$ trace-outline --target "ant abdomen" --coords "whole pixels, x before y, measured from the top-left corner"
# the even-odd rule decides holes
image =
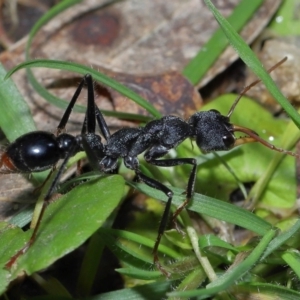
[[[43,171],[49,169],[57,163],[59,159],[65,158],[66,153],[75,138],[67,134],[62,134],[57,137],[51,133],[43,131],[36,131],[25,134],[18,138],[11,144],[7,147],[6,151],[2,155],[0,161],[0,173],[12,173],[17,172],[26,173]]]

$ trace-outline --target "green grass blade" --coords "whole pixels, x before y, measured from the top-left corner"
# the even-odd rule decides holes
[[[283,253],[282,256],[283,260],[286,262],[295,273],[298,277],[299,279],[300,277],[300,254],[298,250],[291,250]]]
[[[11,79],[7,80],[4,79],[6,75],[6,71],[1,64],[0,67],[0,97],[1,101],[0,120],[0,126],[3,131],[10,142],[14,141],[18,137],[28,132],[36,130],[35,124],[34,123],[28,106],[19,92],[17,88]],[[22,118],[19,117],[22,116]]]
[[[263,260],[281,246],[289,239],[295,235],[296,233],[300,231],[300,220],[298,220],[290,229],[280,234],[270,242],[270,243],[266,250],[261,259]]]
[[[220,200],[196,193],[195,193],[192,199],[190,204],[186,209],[193,211],[213,217],[217,219],[225,221],[242,227],[250,230],[260,235],[264,235],[269,231],[272,226],[267,222],[254,214],[246,210],[226,202]],[[163,193],[159,191],[149,187],[144,184],[130,182],[129,184],[138,190],[147,195],[155,199],[158,199],[165,202],[167,201],[167,197]],[[185,191],[182,189],[172,187],[172,191],[174,192],[173,202],[172,203],[177,206],[181,205],[185,199],[183,195]]]
[[[18,65],[8,72],[7,77],[11,76],[12,74],[21,69],[26,68],[40,67],[56,69],[65,70],[77,73],[84,75],[84,74],[88,73],[92,75],[94,80],[101,82],[103,85],[108,86],[137,103],[139,105],[147,110],[151,114],[158,119],[161,115],[150,103],[128,88],[122,85],[115,80],[103,74],[98,72],[92,68],[82,65],[75,63],[68,62],[64,61],[52,60],[46,60],[42,59],[38,60],[28,61]]]
[[[12,80],[13,79],[7,79],[7,75],[6,71],[0,63],[0,97],[1,101],[0,118],[0,126],[5,135],[10,142],[14,141],[18,137],[28,132],[37,130],[36,128],[28,106]],[[47,177],[48,171],[40,173],[34,173],[33,178],[36,182],[41,183]]]
[[[253,282],[249,283],[242,283],[237,286],[236,291],[238,293],[246,293],[255,299],[255,298],[257,294],[258,299],[270,299],[268,300],[274,299],[291,300],[300,299],[300,293],[297,291],[295,291],[290,288],[283,286],[278,285],[277,283],[273,284],[256,282]]]
[[[143,236],[133,233],[127,231],[112,229],[105,229],[105,231],[117,237],[126,239],[134,242],[148,247],[151,249],[154,247],[154,242],[153,240]],[[163,245],[159,245],[159,250],[170,257],[175,259],[179,257],[179,253],[170,248]]]
[[[228,288],[232,284],[239,278],[245,275],[246,272],[253,268],[253,267],[260,259],[265,250],[271,241],[275,236],[277,231],[274,229],[272,229],[264,235],[259,243],[249,255],[246,259],[229,270],[222,276],[215,281],[206,286],[207,288],[220,287],[224,289]]]
[[[34,38],[38,31],[48,22],[53,18],[67,9],[73,6],[78,3],[82,2],[82,0],[67,0],[57,4],[53,7],[37,21],[29,33],[29,37],[26,46],[26,52],[25,56],[27,61],[30,60],[30,49]],[[37,92],[44,98],[49,102],[54,105],[65,110],[69,103],[53,95],[46,90],[36,79],[34,75],[30,69],[26,69],[29,81]],[[144,122],[149,121],[149,117],[147,117],[135,114],[115,112],[111,111],[103,111],[102,109],[102,113],[107,116],[111,116],[120,118],[128,120],[138,120]],[[77,112],[86,113],[86,107],[79,105],[75,105],[73,110]]]
[[[26,60],[28,60],[29,56],[29,52],[31,47],[32,41],[37,32],[39,31],[41,27],[51,20],[53,18],[65,10],[73,6],[78,3],[82,2],[84,0],[65,0],[58,3],[58,4],[54,6],[36,22],[31,30],[29,34],[29,37],[26,46]]]
[[[165,299],[166,292],[171,289],[171,285],[175,282],[163,280],[165,281],[158,282],[137,286],[133,288],[128,288],[111,292],[105,293],[100,295],[92,296],[85,300],[105,300],[120,299],[124,300],[159,299]]]
[[[276,230],[272,229],[265,234],[259,243],[249,255],[247,258],[240,263],[230,269],[223,275],[213,282],[207,285],[205,289],[201,289],[192,291],[184,292],[178,292],[170,293],[169,296],[178,297],[191,297],[204,296],[203,299],[209,296],[223,291],[229,288],[240,278],[246,274],[259,260],[270,242],[274,237],[276,233]]]
[[[282,107],[295,123],[299,129],[300,127],[300,118],[298,113],[283,95],[266,70],[262,67],[261,63],[250,48],[234,29],[232,27],[228,21],[220,14],[212,3],[212,2],[208,0],[204,0],[206,4],[214,15],[220,26],[222,28],[230,43],[240,57],[245,63],[256,75],[265,85],[269,91],[276,100]]]
[[[213,35],[208,42],[204,45],[195,58],[193,58],[183,70],[183,75],[189,79],[194,85],[198,83],[206,73],[211,66],[216,60],[223,51],[228,45],[228,41],[224,35],[223,31],[219,28]],[[261,0],[257,0],[251,1],[247,0],[243,0],[237,5],[232,13],[228,18],[228,20],[236,31],[240,31],[245,25],[255,12],[262,4],[265,1]]]
[[[48,92],[48,90],[43,87],[36,79],[30,69],[27,69],[27,75],[31,84],[37,93],[46,100],[53,105],[60,108],[65,109],[66,109],[69,104],[69,102],[61,99]],[[106,116],[116,117],[122,119],[131,120],[135,120],[143,122],[147,122],[152,119],[150,117],[141,115],[128,113],[111,111],[101,110],[102,113]],[[86,112],[86,106],[75,104],[73,111],[75,112],[84,113]]]

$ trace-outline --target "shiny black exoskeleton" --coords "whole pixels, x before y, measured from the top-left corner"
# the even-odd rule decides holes
[[[232,108],[227,116],[223,116],[220,112],[214,110],[198,112],[191,116],[187,121],[175,116],[165,116],[160,119],[154,120],[139,128],[123,128],[111,135],[102,114],[95,104],[92,79],[90,75],[86,75],[77,89],[58,127],[58,136],[46,132],[38,131],[24,135],[11,144],[1,158],[0,169],[24,172],[39,171],[53,167],[60,158],[64,160],[44,200],[49,200],[58,182],[60,176],[69,158],[80,150],[84,150],[92,167],[97,170],[108,174],[117,169],[118,160],[122,158],[126,167],[134,171],[139,180],[152,187],[161,191],[167,196],[168,200],[162,217],[153,251],[155,264],[160,271],[166,275],[169,275],[161,265],[158,258],[158,246],[168,223],[173,194],[172,190],[161,182],[144,174],[140,169],[138,156],[143,153],[147,163],[161,167],[168,167],[186,164],[192,165],[192,169],[188,181],[186,192],[186,199],[171,217],[173,221],[187,205],[193,194],[197,169],[197,162],[195,158],[163,158],[167,153],[188,138],[195,139],[198,147],[204,152],[228,150],[240,144],[257,141],[272,149],[293,155],[293,153],[275,147],[262,139],[253,131],[247,128],[231,124],[229,118]],[[64,129],[74,105],[85,82],[87,83],[88,93],[88,101],[87,110],[81,134],[75,137],[67,134],[61,133]],[[11,267],[14,262],[34,241],[38,226],[37,225],[27,246],[22,249],[7,263],[7,267]],[[106,142],[104,145],[100,136],[95,133],[96,121]],[[245,133],[246,137],[236,138],[233,134],[237,131]],[[234,107],[243,94],[234,102]]]
[[[101,141],[101,137],[95,133],[95,122],[97,113],[97,120],[103,118],[97,107],[95,106],[92,79],[90,75],[86,75],[78,87],[68,107],[65,112],[57,129],[57,135],[44,131],[36,131],[25,134],[18,138],[12,143],[7,148],[0,158],[0,173],[8,173],[19,172],[23,173],[38,172],[52,168],[61,159],[66,159],[87,148],[96,150],[97,154],[103,156],[103,145]],[[88,110],[86,115],[86,119],[83,126],[81,135],[77,136],[73,136],[63,132],[72,110],[85,82],[88,84],[89,95],[88,98]],[[108,129],[101,127],[102,134],[107,135]],[[90,159],[94,160],[94,156]]]
[[[7,147],[6,154],[10,159],[14,167],[13,171],[25,173],[38,172],[49,169],[58,162],[59,159],[64,159],[69,152],[72,145],[76,143],[76,138],[69,134],[64,133],[57,136],[51,133],[44,131],[38,131],[25,134],[17,139]]]

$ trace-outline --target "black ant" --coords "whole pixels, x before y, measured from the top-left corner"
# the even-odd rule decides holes
[[[120,129],[111,135],[102,114],[95,104],[92,80],[91,75],[86,75],[77,89],[58,127],[57,136],[44,132],[37,131],[22,136],[9,146],[0,161],[2,165],[9,171],[29,172],[34,171],[39,171],[53,167],[59,159],[64,159],[46,195],[42,212],[30,240],[24,248],[11,258],[5,267],[10,268],[19,256],[25,252],[34,241],[46,205],[54,191],[60,176],[69,158],[79,151],[84,149],[93,168],[105,173],[116,171],[119,158],[122,158],[126,167],[134,171],[138,179],[147,185],[161,191],[167,196],[168,200],[159,226],[157,238],[153,249],[154,263],[159,270],[168,277],[170,275],[159,262],[158,253],[158,248],[162,236],[168,224],[173,195],[172,190],[160,182],[143,174],[139,167],[138,155],[144,153],[144,157],[147,163],[157,166],[166,167],[188,164],[192,166],[192,170],[188,180],[186,192],[186,200],[177,208],[172,217],[172,221],[176,224],[175,219],[188,204],[193,195],[198,161],[194,158],[173,158],[159,159],[188,138],[195,139],[198,146],[203,153],[222,150],[226,151],[244,143],[259,142],[271,149],[295,156],[296,154],[276,147],[260,138],[253,130],[239,126],[230,123],[230,117],[239,100],[253,85],[257,84],[260,80],[255,81],[244,89],[234,103],[226,117],[216,110],[197,112],[186,121],[178,117],[170,115],[148,122],[145,127]],[[75,137],[65,133],[61,133],[64,129],[74,105],[85,82],[87,83],[88,95],[88,106],[81,134]],[[106,144],[102,143],[100,136],[95,133],[96,121],[105,140]],[[36,146],[47,159],[46,162],[33,150]],[[236,138],[234,132],[242,132],[247,136]],[[284,59],[269,70],[269,72],[285,61]]]
[[[104,147],[100,136],[95,133],[96,125],[96,120],[104,138],[107,139],[110,133],[102,114],[96,105],[94,99],[94,90],[92,77],[88,74],[83,78],[69,104],[57,128],[56,135],[46,131],[34,131],[23,135],[10,144],[0,158],[0,173],[25,173],[38,172],[53,168],[61,158],[63,161],[44,198],[43,206],[32,235],[27,244],[20,250],[7,262],[6,267],[9,269],[20,255],[26,252],[27,250],[35,240],[40,223],[47,205],[52,196],[61,175],[70,157],[81,151],[85,151],[89,160],[92,165],[97,166],[99,161],[104,157]],[[88,103],[85,117],[80,135],[76,136],[71,135],[64,132],[72,110],[85,83],[87,84],[88,96]]]

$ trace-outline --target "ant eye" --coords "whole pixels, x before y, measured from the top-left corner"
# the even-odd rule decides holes
[[[224,143],[224,144],[228,149],[232,147],[234,145],[235,141],[235,140],[234,136],[230,135],[226,135],[222,137],[222,139]]]

